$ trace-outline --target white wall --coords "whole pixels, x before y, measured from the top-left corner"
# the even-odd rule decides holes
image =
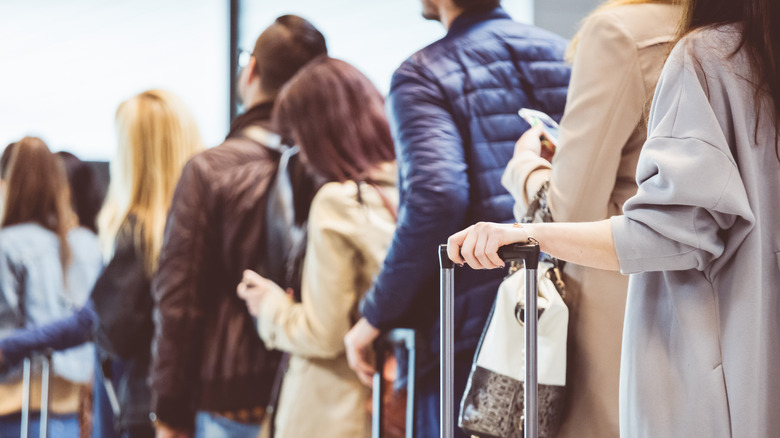
[[[229,0],[0,0],[0,148],[26,135],[40,136],[55,150],[69,150],[86,160],[110,160],[115,153],[114,113],[120,102],[146,89],[163,88],[178,94],[194,112],[207,145],[217,145],[228,130],[228,30]],[[354,64],[370,77],[382,92],[387,92],[392,72],[409,55],[444,35],[445,31],[439,23],[423,20],[419,0],[242,0],[240,47],[251,50],[259,33],[281,14],[294,13],[311,20],[326,36],[331,54]],[[531,23],[534,16],[533,0],[504,0],[502,4],[516,20]]]
[[[240,47],[251,51],[258,35],[279,16],[285,14],[296,14],[310,21],[325,35],[331,56],[350,62],[366,74],[384,94],[388,91],[392,72],[411,54],[443,36],[445,31],[441,24],[423,19],[421,15],[421,0],[242,0],[241,5],[240,36]],[[528,23],[533,23],[533,0],[503,0],[502,5],[516,20]]]
[[[537,0],[534,11],[536,25],[552,31],[568,39],[572,38],[580,26],[582,20],[594,9],[606,0]]]
[[[218,144],[226,133],[228,124],[228,2],[224,0],[37,0],[0,0],[0,149],[26,135],[39,135],[55,150],[70,150],[83,159],[108,160],[115,154],[114,114],[119,102],[149,88],[165,88],[179,95],[195,114],[205,141],[209,144]]]

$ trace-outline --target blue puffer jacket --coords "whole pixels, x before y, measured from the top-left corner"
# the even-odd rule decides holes
[[[446,242],[449,235],[478,221],[513,222],[513,198],[499,183],[505,167],[512,156],[515,142],[529,126],[516,114],[520,108],[527,107],[544,111],[559,121],[564,108],[571,67],[562,61],[566,40],[544,30],[514,22],[501,7],[493,10],[460,15],[452,24],[446,36],[415,54],[403,63],[394,74],[388,99],[388,113],[395,140],[400,176],[400,200],[398,226],[382,271],[363,301],[361,311],[371,324],[382,329],[397,327],[416,327],[428,339],[429,353],[438,352],[438,244]],[[456,268],[455,336],[457,353],[473,350],[476,346],[504,271],[477,271]]]

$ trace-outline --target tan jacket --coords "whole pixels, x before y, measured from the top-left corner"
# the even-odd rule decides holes
[[[307,249],[303,267],[302,302],[297,304],[280,291],[264,300],[258,323],[259,334],[268,348],[276,348],[292,354],[280,397],[276,420],[276,438],[319,437],[369,437],[370,423],[366,407],[371,393],[358,379],[347,363],[343,338],[358,318],[357,306],[383,262],[395,229],[394,219],[375,188],[368,184],[349,181],[344,183],[327,183],[317,193],[311,206]],[[371,177],[393,205],[397,205],[398,195],[395,185],[397,171],[395,165],[387,163]]]
[[[620,213],[624,202],[636,193],[635,173],[640,151],[646,138],[645,116],[677,26],[680,11],[677,6],[654,4],[622,6],[592,15],[585,21],[574,63],[566,108],[561,124],[560,144],[551,165],[530,152],[513,157],[502,181],[517,200],[516,214],[523,215],[528,203],[544,180],[550,180],[550,204],[554,220],[559,222],[603,220]],[[618,437],[618,394],[621,342],[628,278],[619,274],[568,264],[564,270],[567,289],[567,303],[570,309],[567,383],[568,389],[568,407],[559,437]]]

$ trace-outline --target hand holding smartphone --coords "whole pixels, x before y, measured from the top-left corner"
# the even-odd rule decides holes
[[[542,149],[541,154],[544,158],[551,159],[555,152],[557,147],[560,129],[559,126],[553,119],[543,112],[526,108],[521,108],[518,113],[524,120],[532,126],[541,126],[543,133],[541,139]]]

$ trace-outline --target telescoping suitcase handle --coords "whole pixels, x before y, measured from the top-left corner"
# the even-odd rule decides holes
[[[525,291],[526,315],[537,315],[535,318],[527,317],[524,325],[526,345],[525,356],[524,409],[524,430],[525,438],[538,438],[537,343],[537,326],[538,320],[537,299],[537,272],[540,253],[539,243],[532,238],[529,243],[508,245],[499,248],[498,255],[506,263],[513,267],[523,264],[526,270],[525,277]],[[450,438],[454,436],[454,270],[454,264],[447,256],[447,244],[439,246],[440,274],[440,365],[441,369],[440,376],[441,399],[440,404],[440,438]]]
[[[405,420],[405,438],[413,438],[415,434],[415,420],[414,416],[415,400],[416,351],[417,335],[415,329],[400,328],[389,331],[375,342],[376,360],[376,370],[373,377],[372,408],[372,438],[383,438],[384,410],[383,404],[384,394],[383,373],[386,353],[398,347],[404,347],[407,351],[407,394]]]
[[[51,354],[48,353],[41,356],[43,358],[42,365],[42,374],[41,378],[42,382],[40,410],[40,427],[39,436],[42,438],[48,437],[49,386]],[[23,378],[21,438],[27,438],[31,435],[29,426],[30,422],[31,385],[32,375],[32,361],[30,357],[26,357],[23,363]]]

